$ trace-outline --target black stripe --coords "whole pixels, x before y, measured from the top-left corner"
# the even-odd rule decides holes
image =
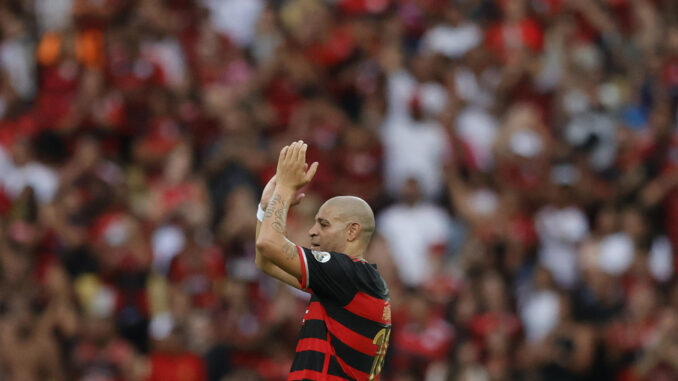
[[[291,369],[291,372],[302,370],[310,370],[320,372],[322,372],[325,359],[325,354],[320,352],[314,351],[302,351],[296,353],[294,359]]]
[[[300,331],[299,339],[312,338],[324,340],[327,340],[327,328],[325,322],[322,320],[314,319],[306,320]]]
[[[355,272],[356,276],[361,282],[359,289],[372,297],[388,301],[390,298],[390,293],[387,284],[377,270],[375,265],[367,263],[360,263],[360,265],[355,267],[356,268]]]
[[[367,355],[352,348],[330,333],[330,341],[332,346],[335,350],[336,356],[348,365],[355,369],[359,370],[365,373],[370,373],[374,357]]]
[[[355,332],[361,335],[371,339],[383,328],[389,326],[357,315],[339,306],[334,305],[330,303],[326,303],[324,306],[328,316]]]
[[[340,365],[335,356],[331,356],[330,358],[328,370],[328,374],[331,375],[341,377],[351,381],[355,381],[355,379],[347,375],[343,370]]]

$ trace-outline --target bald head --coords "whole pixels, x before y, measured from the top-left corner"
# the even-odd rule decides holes
[[[369,242],[375,229],[375,219],[371,208],[368,203],[359,197],[351,196],[337,196],[328,200],[323,204],[322,208],[331,208],[337,218],[347,223],[356,223],[360,225],[361,229],[361,240],[366,244]]]

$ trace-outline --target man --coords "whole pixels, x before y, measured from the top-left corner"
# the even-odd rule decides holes
[[[375,228],[374,216],[368,204],[360,198],[348,196],[335,197],[324,203],[318,211],[315,223],[310,230],[311,249],[299,247],[285,238],[288,207],[299,202],[304,194],[295,196],[296,192],[311,181],[318,167],[317,161],[309,167],[306,163],[307,145],[299,141],[281,149],[276,174],[264,189],[258,216],[256,247],[256,264],[265,273],[294,287],[311,293],[310,303],[305,315],[295,356],[288,380],[377,380],[380,372],[390,336],[391,318],[388,287],[374,266],[366,262],[363,257]],[[265,214],[260,208],[266,207]]]

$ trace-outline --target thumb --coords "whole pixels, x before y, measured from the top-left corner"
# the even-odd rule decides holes
[[[299,204],[306,195],[305,193],[301,193],[297,195],[296,195],[295,199],[292,203],[291,206],[293,206]]]
[[[304,179],[307,183],[311,181],[316,173],[319,163],[314,161],[306,173]]]

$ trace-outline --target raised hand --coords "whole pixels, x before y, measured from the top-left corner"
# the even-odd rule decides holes
[[[263,210],[267,210],[266,209],[270,200],[273,196],[276,184],[276,176],[274,175],[269,181],[266,185],[263,191],[261,196],[260,205]],[[291,206],[297,205],[306,195],[305,193],[301,193],[296,195],[294,200],[291,204]]]
[[[282,148],[278,161],[276,177],[277,186],[279,186],[293,190],[295,192],[310,182],[316,173],[318,166],[318,162],[315,162],[309,167],[306,161],[307,144],[300,140]]]

